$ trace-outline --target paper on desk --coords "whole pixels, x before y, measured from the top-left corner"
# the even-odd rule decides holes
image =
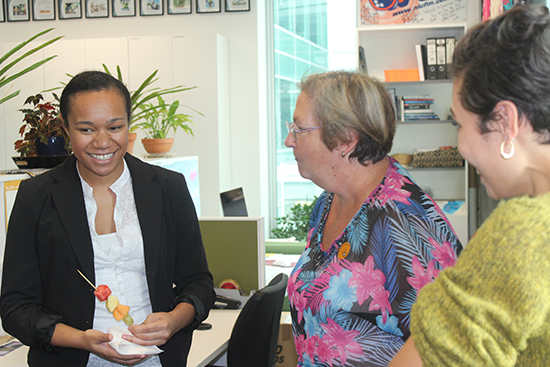
[[[269,254],[266,254],[265,264],[269,266],[274,266],[286,268],[295,266],[301,255],[294,255],[280,254],[273,253]]]
[[[156,346],[143,346],[130,342],[126,340],[122,339],[122,335],[125,334],[131,335],[128,330],[115,326],[110,328],[109,328],[107,332],[113,335],[113,340],[109,342],[110,346],[116,350],[120,355],[151,354],[158,354],[164,351]]]
[[[6,337],[0,337],[1,344],[0,345],[0,357],[5,355],[9,353],[22,346],[22,343],[18,340],[14,338],[9,336],[4,336]]]

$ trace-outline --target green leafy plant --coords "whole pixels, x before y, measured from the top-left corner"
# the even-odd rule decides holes
[[[8,76],[7,73],[20,62],[51,44],[62,38],[63,36],[56,37],[43,43],[36,47],[22,54],[24,48],[30,43],[41,36],[48,33],[55,28],[50,28],[31,37],[27,40],[19,44],[0,57],[0,88],[6,86],[16,79],[39,67],[57,56],[58,55],[51,56],[37,62],[13,74]],[[11,86],[3,97],[0,98],[0,105],[20,94],[19,90],[10,93]],[[15,58],[11,61],[8,64],[8,59]]]
[[[176,112],[180,106],[179,101],[175,101],[171,104],[167,104],[161,96],[157,96],[157,104],[153,104],[152,102],[144,103],[138,107],[142,110],[140,116],[144,121],[134,125],[133,127],[143,130],[148,139],[162,139],[166,138],[170,130],[175,131],[179,128],[183,130],[188,134],[194,135],[191,127],[190,126],[193,122],[190,115]]]
[[[312,211],[317,199],[316,196],[311,204],[303,204],[297,203],[291,207],[291,213],[282,217],[277,218],[277,227],[272,230],[272,238],[290,238],[294,237],[298,241],[302,242],[307,240],[307,234],[309,227],[309,223]]]
[[[19,131],[22,138],[14,143],[15,150],[22,156],[37,156],[35,143],[37,139],[47,145],[49,137],[61,137],[65,138],[65,149],[70,152],[69,138],[63,127],[63,123],[60,117],[59,100],[57,95],[53,92],[54,101],[41,103],[44,99],[41,94],[33,95],[29,96],[25,101],[25,105],[32,104],[33,108],[26,108],[18,110],[24,113],[23,124]]]
[[[180,85],[175,87],[162,89],[158,87],[151,87],[158,79],[156,76],[159,70],[156,70],[146,78],[136,90],[131,92],[131,107],[132,117],[130,123],[130,132],[135,131],[138,127],[133,123],[149,115],[150,111],[146,108],[141,108],[148,104],[151,108],[151,101],[156,98],[170,94],[186,91],[196,88],[196,86],[192,87],[184,87]],[[120,68],[117,64],[117,72],[116,76],[118,80],[124,83]],[[105,64],[102,64],[105,72],[110,75],[113,75]]]

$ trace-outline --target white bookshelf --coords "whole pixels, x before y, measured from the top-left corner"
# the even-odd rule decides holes
[[[467,23],[417,23],[413,24],[367,26],[357,27],[357,45],[364,47],[367,73],[385,83],[384,70],[391,69],[417,69],[415,44],[425,44],[427,38],[442,37],[454,37],[457,41],[466,33]],[[399,153],[413,154],[416,149],[431,149],[443,146],[458,146],[458,137],[457,128],[450,123],[450,107],[452,100],[452,79],[438,79],[413,82],[396,82],[386,83],[387,88],[395,88],[397,95],[428,95],[434,99],[433,110],[441,119],[437,121],[398,122],[393,146],[390,154]],[[468,220],[469,214],[468,201],[468,167],[466,162],[465,167],[453,168],[433,168],[409,169],[410,174],[419,186],[426,189],[441,206],[448,201],[464,201],[460,210],[453,214],[446,214],[462,243],[466,245],[469,239]]]

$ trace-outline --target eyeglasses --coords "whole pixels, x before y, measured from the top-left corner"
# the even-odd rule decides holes
[[[294,141],[295,143],[297,140],[297,134],[299,133],[313,131],[321,128],[321,126],[304,128],[298,129],[299,130],[294,129],[293,124],[293,123],[286,122],[286,126],[289,133],[291,133]]]

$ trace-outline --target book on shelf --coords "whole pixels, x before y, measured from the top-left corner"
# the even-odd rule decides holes
[[[437,68],[437,79],[446,79],[447,77],[446,72],[447,68],[446,53],[446,42],[445,38],[436,38],[436,46]]]
[[[446,78],[448,79],[452,79],[451,71],[450,64],[451,66],[454,51],[456,42],[455,37],[447,37],[446,40],[446,60],[447,64],[446,71]]]
[[[431,109],[431,107],[432,103],[411,103],[405,102],[404,104],[404,108],[410,110],[422,110]]]
[[[436,40],[437,39],[433,38],[426,39],[427,59],[427,65],[428,69],[427,76],[429,80],[433,80],[437,79],[437,67],[436,44]]]
[[[456,43],[455,37],[430,37],[426,39],[426,64],[427,68],[426,75],[426,80],[445,79],[451,79],[450,71],[450,67]],[[419,61],[418,50],[417,51],[417,65]]]
[[[431,95],[427,94],[423,94],[425,95],[404,95],[400,96],[401,99],[408,100],[413,100],[411,101],[420,100],[429,100],[433,101],[434,99],[429,96]]]
[[[430,105],[434,103],[434,99],[429,97],[430,96],[399,96],[399,100],[403,108],[406,104],[408,108],[411,105]]]
[[[434,100],[429,98],[424,98],[410,99],[404,98],[402,99],[404,104],[412,105],[416,105],[421,104],[419,105],[426,104],[433,104]]]
[[[439,119],[439,117],[435,114],[431,108],[432,104],[434,103],[434,99],[427,95],[407,95],[399,97],[400,121],[409,121],[430,120]]]
[[[368,74],[367,66],[366,61],[366,57],[364,48],[361,46],[358,47],[358,51],[359,63],[360,69],[363,73]]]
[[[396,119],[398,119],[400,118],[399,113],[397,106],[397,98],[396,89],[394,88],[386,88],[387,91],[392,101],[393,106],[395,115],[396,115]]]
[[[400,104],[402,109],[423,108],[431,108],[431,106],[434,102],[434,99],[428,97],[424,97],[410,98],[405,96],[401,96],[399,99]]]
[[[438,116],[432,111],[425,112],[419,113],[412,113],[406,110],[403,113],[405,117],[415,117],[434,116]]]
[[[420,44],[416,44],[415,47],[417,61],[417,65],[419,76],[419,81],[423,81],[427,79],[427,54],[426,45]]]
[[[438,116],[434,114],[429,114],[431,115],[427,115],[409,116],[405,116],[403,121],[418,121],[435,120],[439,120],[439,118]]]
[[[434,113],[432,112],[434,111],[430,108],[416,109],[407,109],[407,107],[406,106],[404,110],[405,114],[415,115],[420,114]]]
[[[438,116],[434,113],[430,113],[432,114],[420,115],[415,116],[405,115],[404,120],[404,121],[413,120],[439,120],[439,116]]]

